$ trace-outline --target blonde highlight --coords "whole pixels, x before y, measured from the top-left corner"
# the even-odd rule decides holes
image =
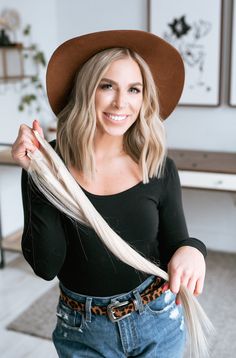
[[[143,272],[161,277],[168,281],[170,276],[155,264],[148,260],[136,251],[128,244],[112,229],[98,212],[83,192],[60,158],[48,143],[35,132],[36,137],[41,145],[41,149],[28,154],[31,159],[29,172],[35,184],[50,202],[57,208],[66,215],[85,225],[94,229],[100,239],[114,255],[116,255],[120,260],[134,268]],[[201,358],[209,356],[209,349],[207,340],[207,336],[214,334],[214,329],[210,321],[202,308],[196,299],[185,286],[181,285],[179,294],[183,307],[189,334],[190,352],[191,357]]]
[[[92,180],[95,172],[95,166],[93,145],[96,128],[95,101],[95,93],[103,75],[111,63],[117,60],[128,57],[132,58],[139,65],[142,75],[144,84],[143,101],[139,117],[129,130],[125,133],[123,143],[124,151],[140,166],[143,177],[143,182],[147,183],[151,177],[157,176],[161,175],[166,153],[165,134],[164,127],[159,114],[159,106],[156,88],[150,69],[143,59],[137,54],[129,49],[119,48],[114,48],[99,52],[87,61],[78,72],[70,98],[66,107],[58,114],[57,140],[56,151],[60,153],[67,167],[75,166],[77,170],[81,171],[88,180]]]

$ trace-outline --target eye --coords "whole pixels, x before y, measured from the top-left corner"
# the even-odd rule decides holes
[[[141,92],[140,89],[139,89],[136,87],[131,87],[129,90],[129,92],[134,93],[140,93]]]
[[[98,86],[103,90],[107,90],[112,89],[112,84],[110,83],[103,83]]]

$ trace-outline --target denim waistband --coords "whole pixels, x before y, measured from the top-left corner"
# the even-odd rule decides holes
[[[107,306],[109,303],[114,302],[117,300],[120,301],[124,301],[129,300],[134,297],[136,292],[141,293],[155,280],[155,276],[151,275],[137,287],[126,293],[123,293],[111,296],[103,297],[99,297],[87,295],[76,293],[68,289],[60,282],[60,287],[63,292],[69,297],[79,302],[85,303],[87,301],[88,297],[89,299],[93,305],[102,306]]]

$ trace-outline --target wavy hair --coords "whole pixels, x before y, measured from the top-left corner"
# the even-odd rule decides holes
[[[136,53],[129,49],[121,48],[113,48],[107,49],[96,54],[85,63],[78,72],[68,103],[58,116],[57,137],[56,151],[60,153],[67,167],[75,166],[88,179],[90,180],[94,177],[95,167],[93,146],[96,127],[95,102],[95,92],[103,76],[110,64],[117,60],[125,58],[132,58],[139,66],[143,80],[143,102],[140,111],[139,116],[135,122],[124,135],[123,146],[124,150],[135,162],[139,164],[142,174],[143,182],[147,183],[151,177],[155,176],[159,177],[162,173],[166,153],[165,132],[160,115],[157,91],[150,69],[144,60]]]

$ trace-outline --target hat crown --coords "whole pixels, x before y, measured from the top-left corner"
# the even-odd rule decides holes
[[[110,48],[128,48],[139,54],[149,66],[158,91],[158,97],[160,108],[160,115],[162,119],[167,118],[175,108],[179,100],[182,93],[184,82],[184,67],[182,59],[177,50],[171,45],[159,37],[151,33],[138,30],[111,30],[91,33],[70,39],[61,44],[54,52],[48,64],[46,78],[47,91],[49,102],[53,111],[56,115],[62,110],[67,103],[73,84],[76,73],[87,60],[100,51]]]

